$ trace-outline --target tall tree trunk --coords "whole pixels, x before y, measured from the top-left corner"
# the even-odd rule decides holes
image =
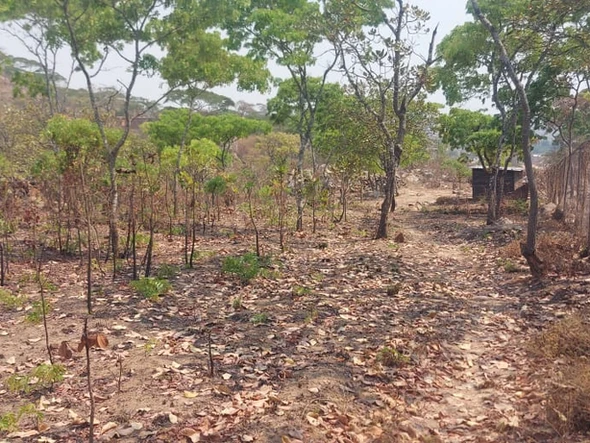
[[[309,144],[309,137],[306,135],[300,135],[300,145],[297,160],[297,165],[295,182],[296,204],[297,210],[296,231],[299,232],[303,231],[304,196],[304,173],[303,175],[305,150]]]
[[[494,41],[500,52],[500,58],[506,70],[518,93],[522,115],[522,142],[523,156],[528,182],[530,197],[529,215],[528,220],[526,242],[521,244],[521,253],[528,263],[532,276],[536,278],[541,277],[544,273],[544,268],[542,262],[537,255],[536,246],[536,238],[538,219],[538,195],[530,148],[531,112],[526,90],[516,73],[505,47],[497,31],[490,21],[483,14],[479,5],[478,0],[471,0],[475,14],[479,20],[490,33]]]
[[[119,234],[118,225],[119,203],[119,199],[117,182],[116,163],[116,157],[113,155],[109,155],[109,177],[110,181],[109,198],[109,236],[111,244],[111,249],[113,256],[113,278],[115,278],[117,271],[117,261],[119,257]]]

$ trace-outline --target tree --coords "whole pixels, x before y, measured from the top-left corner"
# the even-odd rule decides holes
[[[207,115],[195,114],[189,109],[169,109],[162,112],[157,121],[146,123],[145,127],[148,134],[154,143],[162,149],[166,146],[178,146],[183,150],[183,144],[188,145],[194,140],[207,139],[216,143],[220,148],[218,162],[220,169],[225,169],[230,161],[230,151],[233,144],[239,139],[255,134],[268,134],[273,127],[266,121],[242,117],[232,113],[217,115]]]
[[[60,96],[60,91],[58,84],[66,81],[66,90],[69,82],[57,72],[57,59],[63,43],[58,31],[58,21],[59,11],[54,3],[43,1],[28,2],[10,1],[5,3],[5,10],[0,10],[1,30],[9,34],[18,40],[35,59],[35,63],[26,70],[13,70],[11,78],[17,92],[22,88],[26,88],[31,96],[41,95],[46,98],[50,115],[64,111],[65,97]],[[70,79],[73,72],[73,65],[70,71]]]
[[[235,114],[228,113],[215,116],[206,116],[201,123],[196,129],[199,138],[206,138],[216,143],[221,149],[218,160],[222,170],[226,169],[230,160],[230,151],[233,144],[239,139],[243,138],[256,134],[268,134],[272,128],[269,122],[256,119],[242,117]]]
[[[536,237],[538,213],[538,195],[532,161],[530,143],[531,121],[531,109],[528,98],[525,84],[522,83],[521,78],[517,73],[504,45],[502,38],[495,27],[483,13],[477,0],[471,0],[471,4],[475,15],[491,35],[499,51],[502,64],[515,88],[518,94],[520,107],[522,114],[521,122],[522,126],[521,134],[522,138],[521,142],[530,195],[529,217],[528,221],[526,242],[521,244],[521,251],[530,267],[531,273],[534,277],[540,277],[544,272],[541,260],[538,258],[536,248]]]
[[[332,217],[338,221],[347,218],[348,195],[354,179],[364,172],[380,172],[380,159],[383,152],[383,141],[372,117],[364,108],[360,107],[354,95],[346,92],[344,88],[337,87],[336,91],[328,96],[319,108],[314,138],[318,155],[325,164],[324,173],[328,168],[330,173],[326,180],[336,179],[339,185],[339,200],[341,208],[341,214],[337,217]]]
[[[254,59],[259,60],[273,59],[278,65],[287,69],[297,94],[297,132],[301,138],[297,166],[297,177],[295,190],[297,209],[296,229],[300,232],[303,228],[304,201],[303,182],[304,159],[306,151],[313,148],[313,130],[318,103],[321,101],[327,77],[334,67],[339,57],[338,49],[321,55],[323,63],[319,80],[310,73],[310,68],[317,65],[320,59],[318,51],[330,30],[322,3],[310,0],[252,0],[238,17],[228,17],[225,26],[235,47],[245,45]]]
[[[475,154],[478,158],[483,169],[488,173],[492,173],[495,163],[495,155],[499,139],[501,135],[501,131],[498,119],[488,114],[478,111],[472,111],[459,108],[452,108],[449,113],[440,117],[440,123],[439,132],[443,142],[448,144],[453,149],[463,150]]]
[[[374,118],[387,146],[387,155],[385,164],[386,178],[385,196],[381,208],[381,213],[376,238],[387,238],[388,213],[395,208],[395,176],[401,160],[408,128],[408,111],[410,105],[429,84],[430,69],[435,62],[434,55],[434,44],[436,36],[436,28],[432,33],[428,53],[421,65],[412,67],[410,60],[414,54],[413,42],[405,36],[427,32],[426,25],[429,17],[426,12],[414,6],[410,6],[403,0],[376,2],[363,1],[359,2],[331,1],[333,21],[347,24],[334,31],[330,38],[341,55],[341,66],[359,102]],[[395,116],[395,128],[388,123],[391,114]],[[369,30],[361,25],[370,24]]]
[[[176,35],[188,35],[192,32],[203,37],[205,30],[210,30],[221,18],[216,13],[221,3],[226,6],[226,2],[206,2],[171,0],[132,0],[124,2],[107,2],[100,0],[39,0],[34,2],[13,2],[23,4],[23,8],[12,8],[8,16],[2,16],[6,20],[30,20],[33,14],[43,10],[42,17],[51,18],[50,29],[58,47],[65,47],[69,49],[75,67],[85,80],[92,113],[99,130],[102,146],[109,172],[109,225],[111,248],[115,261],[118,255],[119,236],[118,231],[119,198],[116,165],[119,154],[129,135],[131,121],[137,116],[132,114],[130,104],[134,88],[140,75],[152,75],[164,66],[154,54],[153,48],[157,46],[168,49],[168,53],[175,63],[180,63],[181,55],[191,56],[190,46],[183,47]],[[107,117],[98,104],[95,75],[102,70],[107,59],[113,53],[127,69],[127,81],[119,80],[119,86],[123,97],[122,130],[120,138],[113,143],[106,136]],[[186,61],[185,69],[195,68],[191,61]],[[169,78],[178,79],[172,73]]]
[[[188,116],[186,120],[179,145],[173,184],[173,214],[177,214],[177,184],[181,157],[187,142],[187,137],[194,113],[207,96],[211,100],[215,95],[208,91],[214,87],[231,83],[237,81],[239,89],[266,91],[269,80],[269,72],[264,67],[263,62],[254,60],[227,50],[227,41],[217,32],[208,32],[202,29],[195,30],[189,27],[182,32],[175,32],[171,37],[168,43],[168,54],[163,58],[161,73],[172,88],[178,88],[174,95],[177,101],[188,109]],[[226,155],[229,148],[225,143],[231,143],[232,137],[226,137],[221,144],[225,147],[221,159],[222,167],[225,168]],[[226,98],[220,102],[218,106],[227,111],[227,105],[233,105],[232,101]],[[224,117],[229,125],[237,122],[227,121],[229,117]],[[230,132],[227,126],[223,132]]]

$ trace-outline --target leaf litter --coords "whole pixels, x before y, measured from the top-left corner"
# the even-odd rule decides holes
[[[308,234],[292,239],[287,253],[274,252],[278,275],[258,278],[245,287],[220,273],[220,257],[247,252],[251,246],[247,236],[233,242],[212,237],[199,238],[199,250],[213,251],[210,257],[178,275],[169,294],[156,304],[134,295],[123,280],[103,284],[93,320],[95,331],[85,339],[92,348],[93,383],[97,405],[97,435],[104,441],[327,442],[392,442],[396,441],[485,442],[525,441],[544,429],[541,387],[523,347],[532,324],[545,322],[555,311],[545,307],[540,314],[522,315],[523,299],[530,300],[535,294],[524,277],[511,283],[498,268],[493,245],[461,236],[461,229],[472,232],[483,220],[417,212],[402,201],[392,228],[403,233],[403,242],[373,241],[361,233],[371,231],[376,214],[366,218],[366,207],[357,206],[349,221],[317,235]],[[86,343],[75,344],[84,313],[83,279],[71,280],[73,263],[55,261],[51,271],[61,289],[49,318],[50,338],[68,371],[65,380],[43,393],[40,400],[0,389],[0,414],[11,410],[11,406],[33,401],[44,414],[42,431],[26,425],[12,437],[33,436],[67,442],[86,437],[89,401],[85,385],[85,361],[79,352]],[[0,376],[3,381],[13,373],[36,366],[46,360],[41,330],[22,321],[18,313],[2,313]],[[181,239],[161,242],[160,263],[178,263]],[[269,321],[255,323],[250,319],[264,312]],[[238,310],[231,302],[238,296],[242,304]],[[385,366],[385,355],[392,356],[394,364]],[[275,247],[267,238],[267,250]]]

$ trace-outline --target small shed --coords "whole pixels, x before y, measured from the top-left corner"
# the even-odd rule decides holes
[[[473,199],[485,198],[487,195],[491,177],[491,174],[487,173],[482,167],[472,167],[472,193]],[[508,196],[515,193],[515,192],[520,185],[526,186],[527,185],[522,183],[525,176],[523,168],[515,167],[509,167],[505,172],[503,168],[500,172],[500,175],[504,175],[504,195]]]

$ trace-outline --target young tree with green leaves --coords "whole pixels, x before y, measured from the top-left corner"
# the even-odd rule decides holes
[[[76,69],[85,80],[92,113],[99,130],[102,147],[109,172],[109,228],[112,254],[115,261],[118,255],[119,232],[118,228],[119,208],[119,193],[117,179],[117,158],[129,135],[131,122],[135,117],[130,106],[131,98],[139,77],[143,75],[151,75],[161,70],[176,87],[182,86],[189,76],[191,81],[203,80],[200,73],[195,73],[195,57],[191,58],[194,48],[194,40],[175,36],[201,35],[204,46],[210,48],[219,43],[220,37],[203,38],[219,33],[211,30],[224,16],[218,15],[220,4],[232,8],[236,6],[225,2],[169,0],[132,0],[124,2],[105,2],[101,0],[38,0],[34,2],[19,2],[23,7],[9,8],[9,13],[2,16],[4,20],[28,20],[34,12],[51,21],[50,30],[57,46],[68,49]],[[118,81],[123,104],[121,137],[113,143],[106,135],[107,116],[101,108],[97,96],[96,74],[102,71],[108,58],[114,55],[126,69],[128,77]],[[188,77],[184,78],[173,69],[165,70],[166,63],[154,55],[157,46],[167,50],[167,56],[172,65],[183,65]],[[113,273],[117,270],[114,264]]]
[[[333,21],[343,25],[334,27],[330,39],[341,55],[341,67],[359,102],[373,117],[384,139],[387,149],[385,167],[386,177],[385,196],[382,204],[376,238],[386,238],[389,212],[395,209],[395,176],[401,160],[408,129],[408,114],[411,103],[418,99],[430,82],[430,71],[435,62],[434,47],[436,29],[432,32],[428,51],[420,65],[412,65],[410,61],[415,54],[411,36],[429,32],[426,25],[430,17],[427,12],[409,4],[405,0],[387,1],[369,1],[349,2],[345,0],[330,1],[330,11]],[[389,119],[395,115],[395,125],[391,125]]]
[[[180,138],[173,184],[173,214],[177,214],[177,186],[181,157],[188,140],[189,129],[191,128],[194,114],[202,104],[204,98],[213,95],[208,91],[215,87],[236,82],[240,90],[253,90],[266,91],[270,75],[263,62],[227,50],[227,41],[217,32],[210,32],[203,29],[194,30],[188,27],[179,32],[175,32],[168,41],[168,53],[162,60],[161,74],[167,81],[170,87],[176,89],[172,97],[189,111]],[[229,148],[234,139],[242,136],[245,131],[257,129],[244,127],[248,124],[253,125],[250,121],[233,119],[227,113],[217,123],[215,133],[223,150],[220,160],[225,170]],[[216,141],[216,139],[204,136]]]
[[[329,33],[331,24],[326,18],[325,3],[308,0],[252,0],[237,17],[228,17],[225,26],[232,42],[237,46],[246,46],[254,60],[265,60],[270,59],[289,72],[291,84],[297,93],[297,104],[296,108],[297,132],[301,138],[297,165],[295,191],[297,210],[296,230],[303,231],[304,197],[304,182],[303,177],[305,153],[313,147],[313,131],[318,103],[321,102],[328,74],[333,70],[339,58],[339,50],[333,50],[320,54],[321,46]],[[312,66],[321,72],[320,76],[312,74]]]

